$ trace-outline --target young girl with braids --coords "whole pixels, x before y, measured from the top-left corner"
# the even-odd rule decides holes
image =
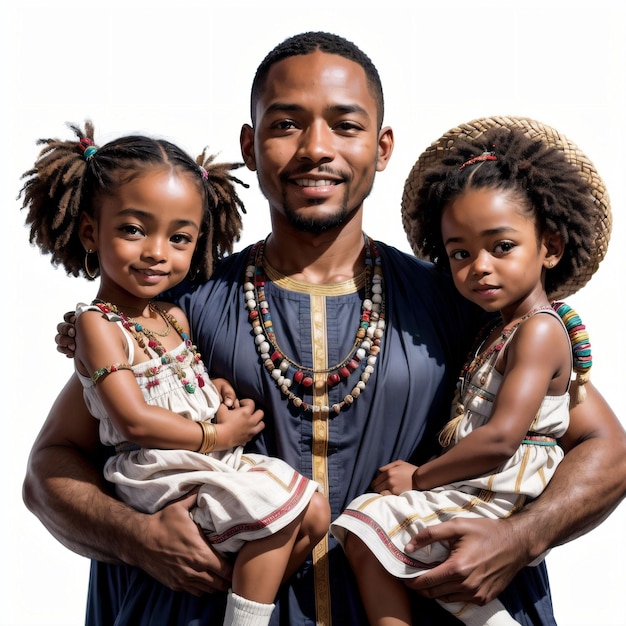
[[[23,208],[27,208],[31,240],[74,276],[101,277],[96,300],[77,307],[75,365],[90,412],[100,420],[100,440],[116,451],[105,464],[104,473],[123,500],[148,514],[197,488],[197,505],[190,513],[216,551],[235,556],[232,587],[227,603],[225,624],[268,624],[281,580],[297,567],[328,529],[329,506],[315,484],[278,459],[243,452],[243,445],[263,429],[262,416],[250,400],[233,401],[226,407],[190,339],[187,320],[180,308],[154,299],[189,276],[205,281],[215,260],[231,250],[241,228],[239,210],[244,208],[233,186],[232,165],[217,165],[203,154],[195,161],[170,141],[130,135],[97,147],[93,141],[93,125],[87,122],[84,131],[71,125],[78,139],[71,141],[47,139],[34,167],[24,174]],[[225,382],[221,392],[232,394]]]
[[[568,429],[573,346],[578,375],[571,397],[587,379],[591,360],[588,338],[577,316],[566,304],[551,305],[551,299],[572,293],[598,264],[604,250],[597,248],[598,233],[608,210],[607,198],[590,187],[595,171],[580,152],[572,151],[574,164],[569,161],[562,146],[550,145],[557,132],[534,131],[533,139],[517,128],[526,121],[508,118],[503,121],[481,120],[478,133],[471,125],[458,127],[421,155],[407,182],[403,206],[405,225],[417,252],[451,273],[459,293],[489,312],[499,312],[483,330],[461,374],[451,419],[439,434],[444,453],[419,467],[398,460],[382,468],[371,486],[376,493],[359,496],[331,526],[332,533],[340,540],[353,567],[371,625],[386,626],[412,623],[411,609],[404,582],[446,559],[451,547],[438,542],[419,549],[414,537],[423,528],[457,516],[508,517],[542,492],[564,454],[556,442]],[[497,600],[483,606],[456,602],[440,603],[467,625],[517,624]],[[571,341],[560,314],[570,329]]]

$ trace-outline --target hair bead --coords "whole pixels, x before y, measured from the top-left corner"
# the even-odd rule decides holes
[[[84,156],[85,160],[89,161],[96,153],[98,149],[94,146],[88,146],[84,151]]]

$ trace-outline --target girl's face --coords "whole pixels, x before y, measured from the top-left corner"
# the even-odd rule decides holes
[[[83,244],[98,253],[101,275],[100,298],[110,300],[123,307],[125,303],[130,306],[137,300],[151,299],[182,281],[188,273],[201,228],[203,213],[203,202],[200,192],[188,175],[161,169],[149,171],[117,188],[114,193],[100,197],[97,203],[96,218],[86,218],[83,227]]]
[[[548,252],[547,239],[538,235],[535,219],[514,194],[487,188],[467,190],[450,202],[443,210],[441,220],[442,239],[448,256],[455,285],[461,294],[487,311],[500,310],[506,322],[524,314],[536,306],[548,303],[543,284],[544,269],[559,260]]]

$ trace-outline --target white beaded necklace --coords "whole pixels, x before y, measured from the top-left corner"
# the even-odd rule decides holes
[[[324,369],[316,369],[299,364],[285,354],[278,345],[271,320],[269,305],[265,297],[265,283],[268,279],[263,268],[263,255],[265,242],[259,242],[253,246],[245,272],[244,297],[254,335],[257,351],[263,364],[282,393],[297,407],[305,411],[338,413],[352,404],[364,390],[374,369],[385,328],[383,279],[379,252],[371,239],[365,236],[366,264],[365,298],[362,303],[362,314],[353,345],[344,359],[331,367]],[[294,383],[306,389],[313,385],[315,375],[325,374],[327,386],[331,388],[344,381],[357,369],[362,370],[358,381],[343,400],[329,407],[314,405],[306,402],[292,390]]]

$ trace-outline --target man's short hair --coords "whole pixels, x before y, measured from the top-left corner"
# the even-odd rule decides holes
[[[376,103],[378,128],[381,129],[384,112],[384,100],[382,86],[378,71],[369,57],[352,42],[340,36],[324,32],[306,32],[291,37],[285,40],[270,51],[258,67],[252,84],[250,105],[252,124],[256,122],[256,105],[265,88],[268,75],[271,66],[286,58],[310,54],[318,50],[328,54],[334,54],[354,62],[361,66],[365,72],[370,92]]]

